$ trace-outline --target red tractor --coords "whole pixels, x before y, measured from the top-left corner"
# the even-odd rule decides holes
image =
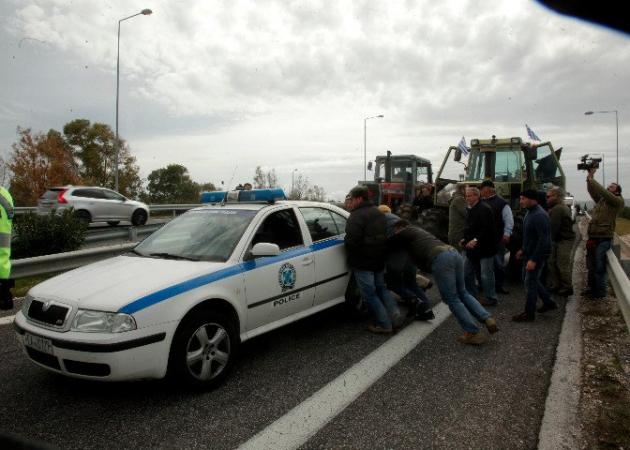
[[[426,185],[432,185],[433,180],[432,166],[430,160],[413,155],[399,155],[393,156],[389,150],[386,156],[377,156],[375,160],[374,175],[374,181],[363,181],[358,184],[367,186],[371,200],[375,205],[387,204],[393,211],[397,211],[401,205],[412,203],[419,188]],[[368,169],[372,169],[370,161]]]

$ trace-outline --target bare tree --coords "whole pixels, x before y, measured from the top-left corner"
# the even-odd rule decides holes
[[[257,189],[274,188],[278,187],[277,176],[274,168],[268,171],[263,170],[261,166],[257,166],[255,170],[255,174],[253,180],[254,188]]]

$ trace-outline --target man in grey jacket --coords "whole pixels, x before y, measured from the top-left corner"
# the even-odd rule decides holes
[[[548,263],[548,267],[547,274],[551,292],[563,296],[568,296],[573,294],[572,283],[572,271],[571,256],[575,239],[575,233],[573,230],[573,223],[569,207],[564,203],[565,195],[565,191],[559,187],[553,187],[546,194],[551,231],[551,253]]]

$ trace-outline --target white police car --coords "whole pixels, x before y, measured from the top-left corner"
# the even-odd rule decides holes
[[[343,302],[350,277],[343,242],[347,212],[335,206],[323,203],[285,201],[258,203],[232,203],[228,201],[191,210],[170,222],[135,247],[130,253],[85,266],[52,278],[32,288],[14,322],[17,333],[29,358],[44,368],[73,377],[106,380],[160,378],[171,372],[189,384],[205,386],[218,384],[229,371],[241,342]],[[248,193],[264,199],[265,191]]]

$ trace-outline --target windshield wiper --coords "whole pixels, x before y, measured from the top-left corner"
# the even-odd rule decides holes
[[[200,260],[197,258],[193,258],[180,255],[177,255],[165,252],[157,252],[155,253],[150,253],[149,256],[167,259],[181,260],[198,261]]]

